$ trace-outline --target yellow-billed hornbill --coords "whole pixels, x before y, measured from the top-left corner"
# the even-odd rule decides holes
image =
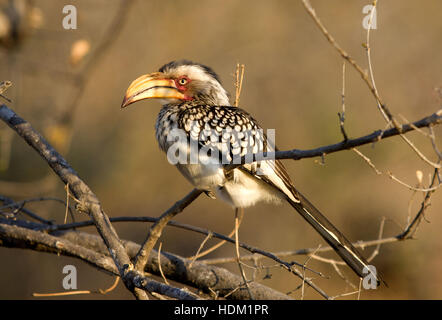
[[[156,122],[156,137],[162,150],[170,155],[170,148],[174,147],[173,154],[177,151],[186,153],[185,161],[172,161],[186,178],[197,188],[215,194],[235,208],[249,207],[260,201],[275,202],[286,200],[300,213],[351,268],[360,278],[370,273],[378,279],[366,261],[340,231],[295,188],[281,161],[277,160],[272,161],[268,160],[244,164],[232,170],[226,170],[226,159],[228,164],[237,156],[243,156],[247,154],[274,150],[256,121],[246,111],[230,105],[228,93],[223,87],[216,73],[209,67],[186,60],[169,62],[157,72],[141,76],[131,83],[123,100],[122,108],[139,100],[155,98],[160,99],[163,105]],[[206,148],[206,152],[199,152],[197,162],[189,159],[192,143],[200,150]],[[181,130],[186,141],[177,147],[176,130]],[[206,161],[217,152],[216,161]]]

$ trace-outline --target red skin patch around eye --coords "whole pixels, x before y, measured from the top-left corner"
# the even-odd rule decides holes
[[[176,86],[179,91],[185,94],[185,93],[187,90],[188,89],[187,86],[191,81],[188,77],[184,76],[182,76],[177,79],[174,80]],[[187,81],[185,85],[180,85],[179,81],[182,79],[186,79]],[[192,97],[185,95],[184,100],[193,100],[193,97]]]

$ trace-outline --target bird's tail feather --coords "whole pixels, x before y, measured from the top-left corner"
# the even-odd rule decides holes
[[[368,263],[346,237],[316,208],[301,194],[297,192],[296,196],[301,202],[295,202],[287,198],[288,201],[301,215],[324,239],[359,277],[364,278],[369,272],[373,275],[379,284],[380,276],[375,272],[373,272]]]

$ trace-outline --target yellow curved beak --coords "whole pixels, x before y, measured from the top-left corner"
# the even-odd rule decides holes
[[[151,99],[155,98],[162,99],[185,99],[185,95],[179,91],[173,79],[169,79],[165,78],[163,73],[157,72],[141,76],[132,82],[127,90],[122,103],[121,108],[127,107],[129,105],[137,101],[145,99]]]

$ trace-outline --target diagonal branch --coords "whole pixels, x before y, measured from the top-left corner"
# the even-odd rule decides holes
[[[70,191],[78,200],[80,204],[80,210],[90,215],[99,233],[105,242],[118,270],[120,275],[129,289],[134,293],[134,286],[129,280],[135,278],[128,273],[134,269],[131,261],[115,230],[104,212],[98,199],[86,183],[81,179],[75,171],[68,163],[39,133],[33,129],[29,123],[20,117],[5,105],[0,105],[0,118],[7,124],[35,150],[36,150],[63,182],[65,184],[69,184]]]

